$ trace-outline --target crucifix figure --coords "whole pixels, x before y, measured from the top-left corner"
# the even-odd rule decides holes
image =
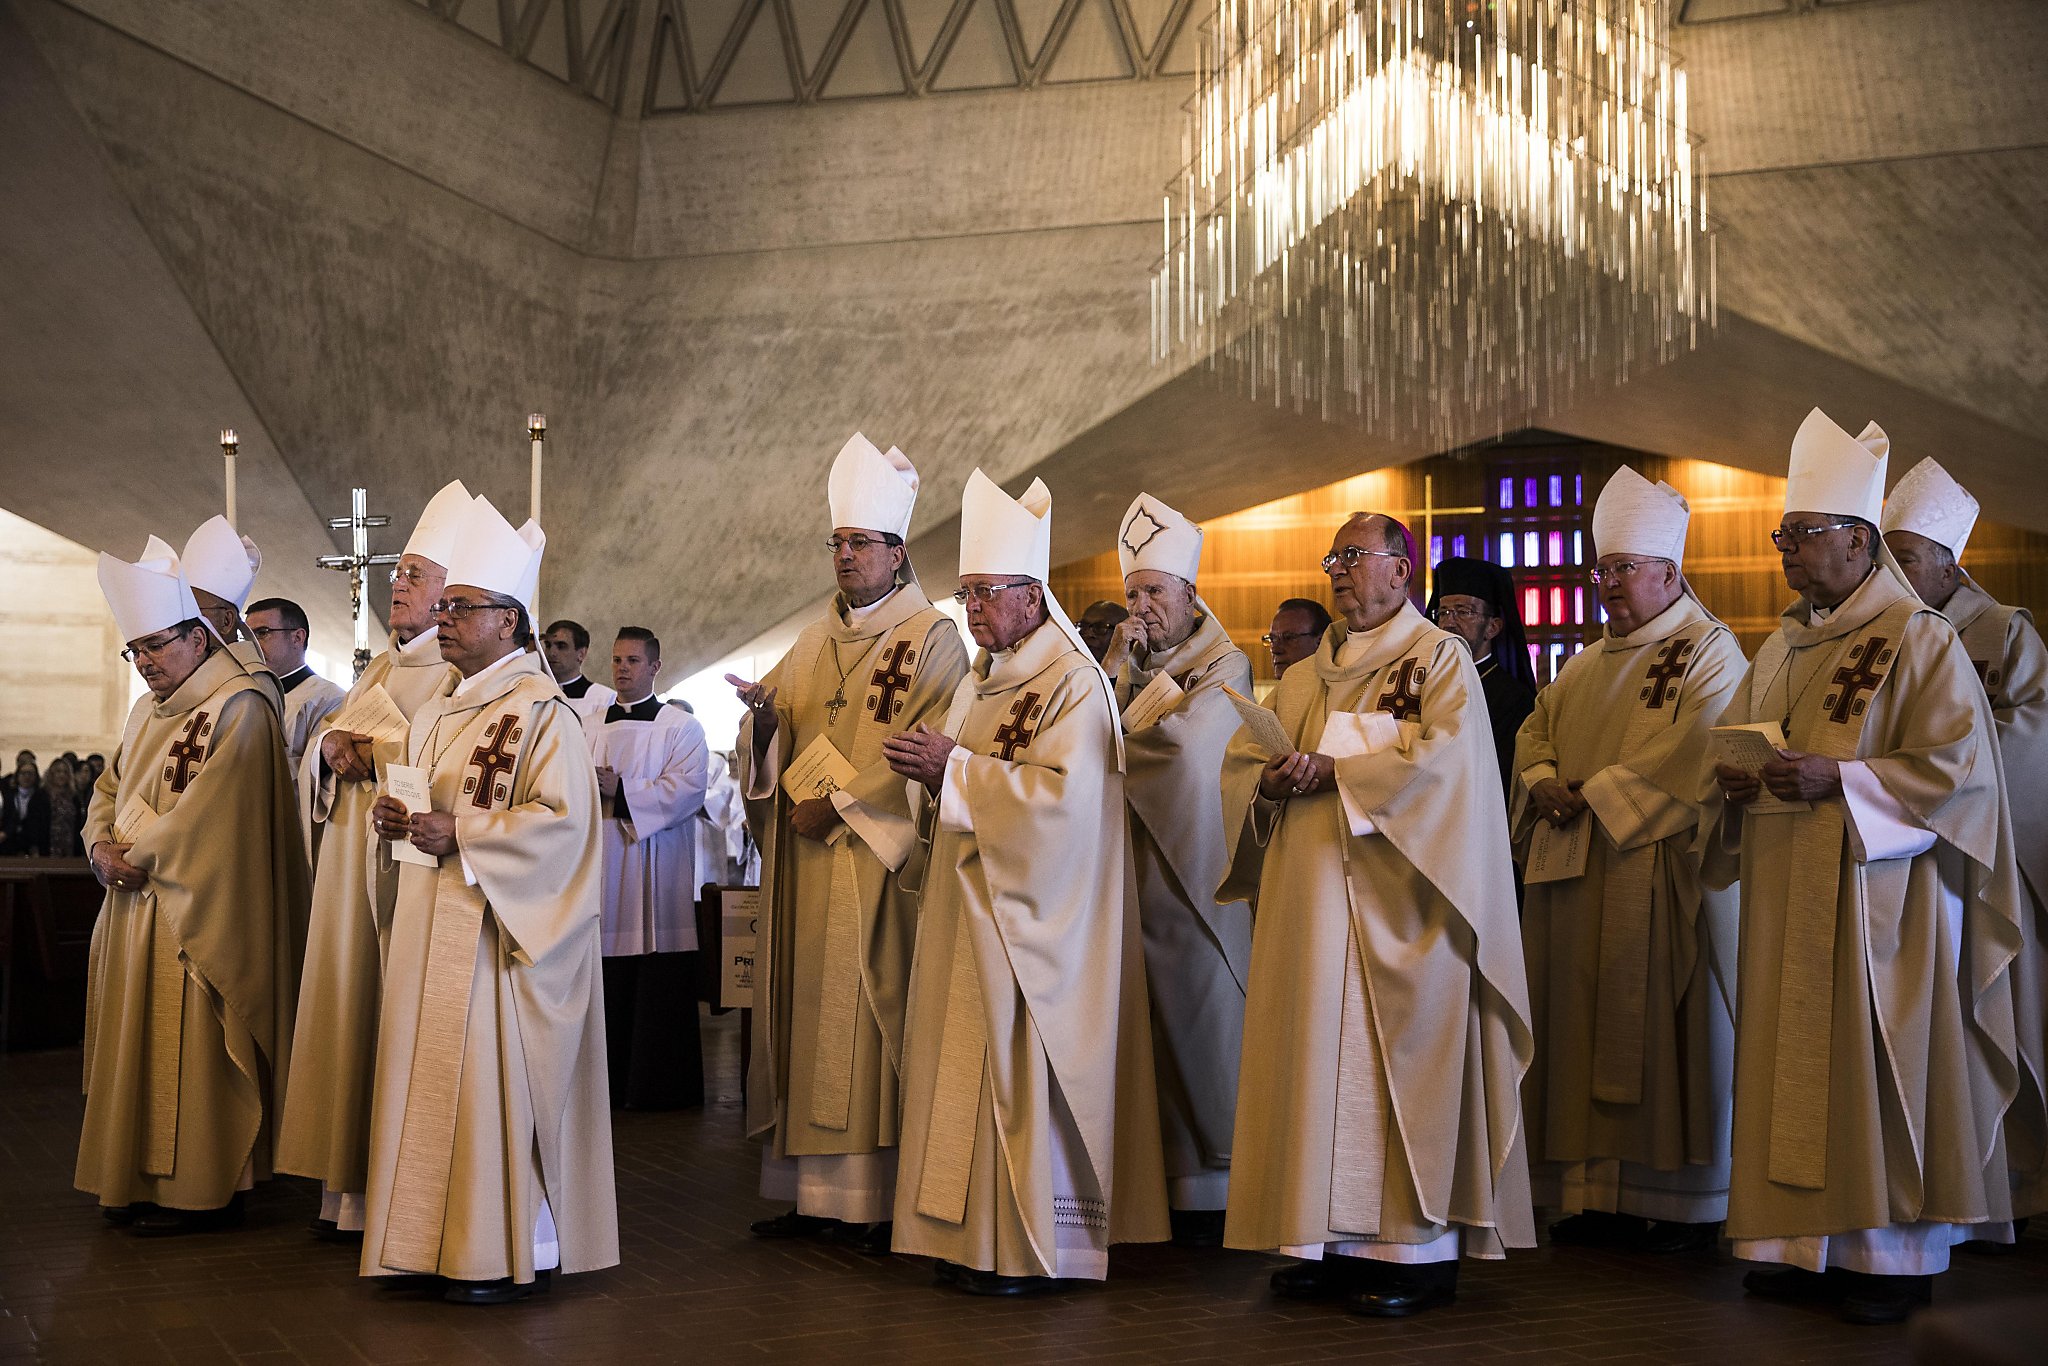
[[[371,554],[368,548],[368,529],[388,526],[388,517],[367,515],[367,489],[358,487],[351,490],[351,514],[346,518],[329,518],[326,525],[333,530],[351,531],[351,552],[346,555],[322,555],[315,561],[320,567],[348,572],[350,582],[351,614],[354,631],[353,669],[358,679],[372,658],[368,642],[368,619],[364,609],[365,571],[371,566],[396,564],[401,557],[393,553]]]

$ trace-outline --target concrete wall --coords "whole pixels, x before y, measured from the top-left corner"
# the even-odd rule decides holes
[[[139,677],[118,655],[123,644],[97,584],[95,553],[0,509],[0,632],[9,644],[0,661],[0,750],[10,773],[16,751],[31,748],[43,762],[62,751],[114,753]]]
[[[444,479],[459,475],[517,516],[525,512],[523,415],[551,417],[545,614],[652,625],[668,640],[671,678],[779,627],[824,587],[822,472],[852,429],[908,450],[927,480],[913,549],[936,587],[951,577],[950,526],[967,473],[978,464],[1014,487],[1038,472],[1055,487],[1057,556],[1098,551],[1137,486],[1204,516],[1425,453],[1244,403],[1206,379],[1148,365],[1145,281],[1159,248],[1159,188],[1179,164],[1184,81],[1165,80],[643,118],[606,107],[408,1],[0,0],[0,254],[28,286],[0,302],[0,501],[86,544],[134,552],[147,529],[190,527],[219,504],[214,429],[233,424],[250,437],[247,504],[283,590],[313,607],[322,648],[340,649],[340,581],[307,568],[355,482],[402,525]],[[1532,419],[1592,439],[1770,469],[1808,405],[1892,428],[1901,467],[1934,452],[2043,528],[2040,317],[2048,276],[2042,245],[2040,58],[2048,8],[2025,0],[1958,0],[1952,4],[1861,5],[1680,31],[1718,181],[1725,327],[1701,353],[1629,386]]]

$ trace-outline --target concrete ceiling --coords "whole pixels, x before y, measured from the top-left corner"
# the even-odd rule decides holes
[[[1242,403],[1200,373],[1170,374],[1147,365],[1145,275],[1158,249],[1158,190],[1179,160],[1184,79],[1156,76],[923,98],[855,99],[667,116],[643,108],[669,0],[486,7],[528,25],[524,56],[438,0],[326,0],[314,7],[255,0],[0,0],[0,320],[0,504],[87,545],[134,553],[150,529],[176,536],[219,507],[218,428],[244,432],[243,521],[269,552],[265,586],[306,600],[331,652],[346,626],[339,578],[309,568],[355,482],[401,524],[450,476],[523,513],[526,412],[550,414],[546,614],[659,628],[676,671],[719,657],[811,603],[822,584],[823,470],[851,429],[907,449],[926,475],[914,550],[930,578],[947,581],[958,490],[977,463],[1013,485],[1038,472],[1055,488],[1058,554],[1093,553],[1140,484],[1201,517],[1423,453]],[[2009,520],[2045,529],[2048,259],[2048,8],[2028,0],[1791,4],[1782,13],[1681,27],[1719,224],[1723,328],[1697,355],[1540,420],[1544,426],[1647,450],[1771,469],[1807,406],[1890,428],[1900,460],[1938,453]],[[575,19],[556,61],[541,28]],[[1166,11],[1121,0],[1112,14]]]

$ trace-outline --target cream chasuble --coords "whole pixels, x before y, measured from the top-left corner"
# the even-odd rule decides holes
[[[458,1280],[534,1279],[539,1228],[556,1231],[560,1270],[571,1273],[614,1265],[618,1247],[600,974],[598,885],[601,872],[596,779],[579,721],[535,655],[516,653],[467,680],[452,681],[413,718],[408,762],[430,769],[433,810],[455,814],[457,850],[432,867],[402,864],[390,933],[379,1035],[362,1274],[435,1273]]]
[[[904,1009],[916,924],[915,898],[898,887],[896,876],[916,844],[906,786],[881,756],[882,739],[921,723],[938,727],[967,663],[957,628],[912,582],[864,610],[849,611],[840,595],[763,681],[777,690],[777,731],[765,755],[756,752],[751,714],[742,723],[738,744],[741,787],[761,851],[762,891],[748,1106],[748,1134],[765,1138],[763,1195],[794,1200],[803,1214],[867,1224],[888,1219],[893,1198]],[[790,826],[791,801],[779,785],[784,768],[823,736],[858,770],[854,782],[833,797],[842,821],[829,843],[799,837]]]
[[[1223,770],[1232,738],[1243,724],[1223,688],[1251,696],[1251,664],[1212,615],[1204,611],[1186,641],[1126,665],[1118,681],[1118,703],[1123,708],[1162,671],[1187,694],[1158,722],[1125,734],[1126,794],[1132,813],[1131,846],[1150,995],[1153,1041],[1170,1203],[1181,1210],[1225,1208],[1252,928],[1250,903],[1242,898],[1218,905],[1217,893],[1228,873],[1235,836],[1243,828],[1249,796],[1243,783],[1231,784],[1236,799],[1226,811]],[[1241,749],[1235,762],[1250,767],[1258,761]]]
[[[1994,715],[2007,787],[2015,850],[2028,910],[2025,947],[2014,965],[2014,1003],[2022,1067],[2019,1090],[2005,1125],[2016,1218],[2048,1213],[2048,1062],[2048,651],[2028,611],[1998,604],[1966,575],[1942,611],[1955,627],[1986,692]]]
[[[1048,622],[1001,656],[980,658],[955,695],[945,729],[957,742],[940,795],[923,803],[929,839],[905,1031],[901,1168],[895,1206],[894,1249],[1001,1274],[1103,1279],[1110,1242],[1162,1241],[1169,1235],[1136,893],[1129,860],[1118,730],[1107,678],[1056,622]]]
[[[253,639],[245,638],[223,646],[224,651],[237,668],[257,685],[260,693],[272,706],[281,719],[285,709],[283,692],[279,679],[263,657],[260,648]],[[221,644],[217,633],[215,633],[216,644]]]
[[[1997,1223],[2009,1217],[2001,1122],[2018,1086],[2011,967],[2020,946],[2022,911],[1989,702],[1951,627],[1882,566],[1822,620],[1799,599],[1758,654],[1721,723],[1785,723],[1788,749],[1840,760],[1845,794],[1798,813],[1751,815],[1730,804],[1702,829],[1719,835],[1706,873],[1717,882],[1739,869],[1742,908],[1729,1235],[1738,1256],[1886,1274],[1925,1274],[1945,1268],[1949,1245],[1969,1234],[1946,1226]]]
[[[619,775],[618,797],[606,803],[601,823],[603,863],[601,952],[607,957],[693,951],[699,948],[695,913],[699,887],[697,829],[706,791],[708,748],[700,722],[680,708],[655,702],[650,719],[608,719],[610,710],[583,719],[593,765],[612,767]]]
[[[126,859],[150,875],[139,892],[109,891],[93,931],[84,1047],[86,1105],[75,1182],[108,1207],[146,1201],[174,1209],[203,1210],[223,1207],[248,1175],[268,1178],[291,1058],[292,1023],[303,952],[308,894],[306,867],[278,719],[270,700],[225,652],[217,650],[167,700],[140,699],[121,747],[95,786],[82,839],[87,849],[102,841],[133,842]],[[115,823],[143,802],[157,818],[138,834]]]
[[[1479,679],[1468,648],[1405,605],[1388,623],[1356,637],[1335,623],[1312,658],[1284,674],[1271,702],[1298,749],[1333,753],[1344,735],[1377,736],[1336,759],[1337,789],[1255,804],[1254,821],[1266,840],[1249,983],[1226,1246],[1318,1257],[1329,1251],[1395,1261],[1444,1261],[1463,1253],[1492,1259],[1535,1243],[1519,1092],[1533,1049],[1499,768]]]
[[[1523,1088],[1538,1200],[1572,1214],[1588,1208],[1666,1220],[1708,1224],[1726,1218],[1738,909],[1735,891],[1702,887],[1697,842],[1709,728],[1726,708],[1747,666],[1733,633],[1683,595],[1671,607],[1627,636],[1609,636],[1573,657],[1537,700],[1517,739],[1511,822],[1517,850],[1523,854],[1539,822],[1528,789],[1545,778],[1581,784],[1595,828],[1583,876],[1528,885],[1522,926],[1538,1052]]]
[[[320,1180],[324,1185],[323,1216],[350,1230],[362,1228],[362,1196],[367,1180],[372,1089],[383,972],[398,884],[397,866],[370,823],[370,810],[378,794],[375,781],[341,781],[319,753],[331,716],[312,732],[298,778],[302,814],[310,824],[316,851],[312,909],[298,1009],[292,1086],[287,1096],[277,1158],[278,1170]],[[436,632],[431,627],[405,644],[390,636],[388,650],[371,661],[349,695],[349,701],[380,685],[409,720],[457,674],[441,657]],[[407,739],[401,735],[373,746],[376,769],[406,761]]]

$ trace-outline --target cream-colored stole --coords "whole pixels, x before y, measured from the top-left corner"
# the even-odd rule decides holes
[[[1825,1187],[1834,977],[1834,954],[1846,819],[1843,801],[1826,799],[1807,811],[1775,818],[1793,821],[1793,864],[1786,898],[1783,965],[1778,988],[1778,1019],[1768,1175],[1772,1181],[1809,1190]],[[1907,622],[1923,605],[1907,598],[1841,639],[1830,659],[1839,659],[1824,689],[1813,686],[1829,662],[1819,662],[1805,684],[1788,688],[1787,744],[1797,735],[1807,751],[1842,762],[1856,759],[1872,702],[1894,665]],[[1781,631],[1765,642],[1752,669],[1751,716],[1761,716],[1767,694],[1789,661],[1790,647]]]

